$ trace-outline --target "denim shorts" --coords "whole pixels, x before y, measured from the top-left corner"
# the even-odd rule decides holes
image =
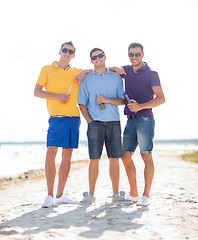
[[[49,126],[47,136],[47,146],[62,147],[63,149],[68,148],[78,148],[79,136],[80,118],[73,118],[51,117],[49,121]]]
[[[141,154],[151,153],[153,148],[153,141],[154,135],[155,121],[153,117],[137,117],[133,120],[128,119],[126,125],[123,135],[123,145],[122,150],[123,148],[123,153],[131,153],[135,152],[136,147],[139,145],[140,151]]]
[[[121,139],[121,131],[120,122],[118,121],[111,121],[105,122],[97,121],[93,121],[88,124],[87,137],[88,135],[88,143],[89,155],[90,159],[100,159],[102,152],[104,144],[105,143],[108,158],[120,158],[123,156],[122,152]]]

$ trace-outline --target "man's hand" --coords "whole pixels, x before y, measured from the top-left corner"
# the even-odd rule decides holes
[[[79,82],[83,80],[84,76],[92,71],[92,69],[85,69],[81,71],[77,74],[76,78],[76,82]]]
[[[97,99],[96,99],[98,104],[104,103],[108,103],[108,101],[109,99],[103,96],[98,96]]]
[[[64,104],[66,104],[69,100],[70,98],[71,97],[65,94],[57,94],[57,95],[56,99],[63,103]]]
[[[76,77],[76,82],[79,82],[83,80],[84,76],[84,71],[82,71],[78,73]]]
[[[120,75],[126,75],[126,73],[124,69],[125,68],[113,67],[108,68],[112,71],[113,71]]]
[[[135,113],[141,110],[141,104],[140,104],[133,99],[129,100],[132,102],[127,104],[127,105],[129,109],[131,112],[135,112]]]

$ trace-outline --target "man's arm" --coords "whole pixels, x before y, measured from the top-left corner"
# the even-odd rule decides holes
[[[134,99],[131,99],[132,103],[130,103],[127,105],[131,112],[137,112],[143,109],[147,109],[156,107],[164,103],[165,103],[165,97],[161,86],[153,86],[152,88],[155,95],[155,98],[145,103],[140,103],[142,104],[137,103]]]
[[[109,103],[115,105],[123,105],[125,104],[125,100],[122,98],[107,98],[103,96],[98,96],[97,99],[98,104],[105,103]]]
[[[65,104],[69,100],[69,96],[65,94],[62,94],[50,93],[43,90],[43,86],[38,84],[36,84],[34,91],[34,96],[37,97],[38,97],[46,99],[55,99],[60,101]]]
[[[88,70],[83,70],[78,73],[76,77],[76,81],[78,82],[79,80],[79,82],[83,80],[84,76],[94,70],[90,69],[86,69]]]
[[[86,106],[82,104],[79,104],[79,107],[82,114],[87,122],[87,123],[91,123],[89,122],[93,121],[90,115],[89,114],[89,113]]]
[[[109,67],[109,71],[110,70],[117,73],[117,74],[122,75],[126,75],[126,73],[124,69],[125,68],[113,67]]]

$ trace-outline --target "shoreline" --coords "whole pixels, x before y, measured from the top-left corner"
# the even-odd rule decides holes
[[[44,168],[40,169],[30,170],[29,171],[8,176],[4,176],[0,177],[0,191],[3,190],[7,189],[5,188],[12,184],[16,184],[21,183],[25,181],[42,179],[45,178],[45,172]],[[87,166],[88,168],[89,159],[82,159],[84,160],[79,160],[71,162],[71,167],[70,172],[72,172],[80,169]],[[60,163],[56,164],[56,174],[57,174],[59,169]],[[106,154],[103,154],[102,158],[101,156],[101,160],[103,160],[106,158]]]
[[[23,173],[19,173],[14,175],[0,177],[0,191],[4,189],[8,186],[12,184],[15,184],[30,180],[36,180],[40,179],[45,178],[45,172],[44,168],[40,169],[30,170],[28,171]],[[71,167],[70,172],[77,170],[87,165],[88,165],[89,160],[87,159],[85,160],[81,160],[75,161],[71,163]],[[56,171],[57,173],[60,165],[60,164],[56,164]]]
[[[34,169],[20,173],[14,174],[12,175],[0,176],[0,190],[10,184],[15,183],[21,182],[34,179],[43,178],[45,177],[45,172],[44,168],[39,168],[41,169]],[[168,151],[172,152],[183,161],[188,161],[184,159],[182,159],[182,157],[184,154],[188,154],[192,152],[194,152],[197,150],[191,150],[183,149],[185,150],[177,149],[170,149],[172,150],[166,149],[156,149],[153,151],[154,153],[163,152],[161,153]],[[87,165],[88,166],[89,159],[85,159],[81,160],[73,161],[71,163],[71,167],[70,171],[78,170],[78,169]],[[57,163],[56,166],[56,171],[57,173],[60,165],[60,164],[61,163]],[[103,154],[101,158],[101,160],[106,158],[108,156],[105,154]],[[133,156],[136,156],[140,153],[136,151]]]
[[[41,178],[45,178],[45,172],[44,168],[40,168],[42,169],[36,169],[30,170],[25,172],[12,175],[4,176],[0,177],[0,191],[4,189],[6,189],[6,187],[12,184],[17,184],[25,181],[43,179]],[[88,167],[89,159],[85,159],[83,160],[72,161],[71,163],[71,167],[70,172],[74,171],[86,166]],[[178,157],[183,161],[187,161],[181,158],[184,154],[188,154],[190,152],[195,151],[197,150],[186,150],[177,149],[173,150],[170,150],[170,152],[174,152],[174,154],[177,158]],[[157,153],[167,151],[166,149],[156,149],[152,152]],[[56,174],[57,174],[59,169],[60,163],[56,164]],[[103,160],[107,157],[106,154],[103,154],[101,158],[101,160]],[[136,151],[133,156],[137,156],[139,153]]]

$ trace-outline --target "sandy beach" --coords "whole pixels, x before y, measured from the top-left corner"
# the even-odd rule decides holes
[[[111,197],[112,193],[110,180],[108,170],[108,159],[105,157],[100,163],[100,172],[96,188],[96,203],[89,205],[83,205],[79,204],[71,205],[61,205],[46,209],[40,208],[46,195],[46,185],[42,170],[33,172],[27,178],[25,173],[21,178],[14,178],[10,181],[2,180],[0,194],[0,239],[10,240],[61,239],[73,240],[92,239],[114,239],[157,240],[188,239],[193,240],[198,239],[198,164],[182,161],[178,156],[185,151],[179,150],[155,150],[153,154],[155,165],[155,175],[151,191],[150,204],[148,207],[138,207],[134,204],[124,203],[111,203]],[[71,198],[78,201],[82,200],[82,192],[87,191],[88,187],[87,169],[88,161],[84,161],[73,164],[65,191],[66,195]],[[143,174],[143,164],[138,153],[135,153],[134,160],[137,170],[139,195],[142,195],[144,183]],[[122,163],[120,161],[120,190],[124,190],[128,194],[129,188],[128,183]]]

